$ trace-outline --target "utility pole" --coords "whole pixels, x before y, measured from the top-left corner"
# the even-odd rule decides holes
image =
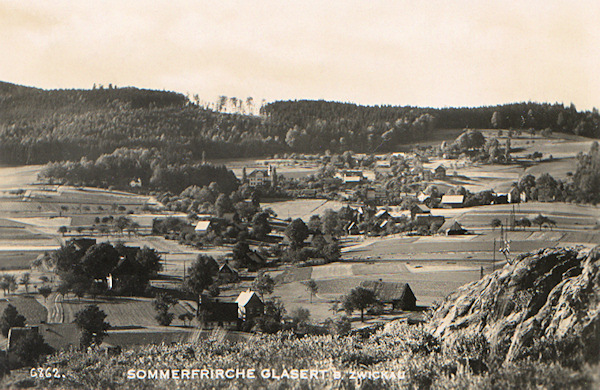
[[[496,244],[496,240],[494,236],[493,243],[493,255],[492,268],[492,272],[496,271],[495,270],[495,256]]]

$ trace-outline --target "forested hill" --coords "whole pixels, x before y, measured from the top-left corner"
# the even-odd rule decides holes
[[[44,90],[0,82],[0,164],[39,164],[51,161],[78,160],[84,156],[93,159],[122,147],[155,149],[167,160],[199,160],[204,156],[208,158],[222,158],[264,156],[287,152],[342,152],[348,150],[359,152],[383,152],[397,150],[398,145],[427,140],[433,129],[492,127],[560,131],[600,138],[600,118],[597,112],[579,112],[572,106],[525,103],[491,107],[438,109],[409,107],[370,106],[320,101],[288,101],[272,103],[262,108],[262,117],[214,112],[192,104],[186,96],[179,93],[131,88],[97,88],[90,90]]]

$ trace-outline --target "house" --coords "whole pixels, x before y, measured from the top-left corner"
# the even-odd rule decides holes
[[[252,187],[263,185],[270,182],[270,180],[269,175],[267,170],[254,170],[247,176],[248,184]]]
[[[462,235],[467,233],[467,230],[462,227],[457,221],[453,221],[451,220],[446,222],[441,226],[439,231],[444,233],[447,235]]]
[[[225,262],[219,269],[217,273],[217,277],[219,282],[222,283],[232,283],[238,280],[239,276],[237,272],[227,263],[229,262]]]
[[[391,305],[393,309],[408,310],[414,310],[416,307],[416,298],[408,283],[386,282],[381,281],[365,281],[361,283],[361,287],[374,291],[379,300],[384,304]]]
[[[411,219],[411,214],[410,210],[393,210],[388,212],[391,218],[394,222],[399,222],[403,220],[407,220]]]
[[[253,319],[262,315],[264,311],[264,304],[262,300],[255,292],[248,289],[248,290],[241,292],[236,300],[238,317],[244,321],[249,321]]]
[[[527,200],[527,196],[525,192],[521,192],[517,187],[512,187],[508,194],[508,202],[511,203],[517,203],[526,202]]]
[[[464,195],[443,195],[441,200],[441,204],[442,206],[446,206],[452,208],[458,208],[463,207],[464,203]]]
[[[445,221],[445,217],[443,216],[427,214],[417,214],[415,217],[414,221],[416,226],[425,226],[429,227],[433,225],[431,224],[436,224],[437,226],[441,226],[443,225]]]
[[[276,168],[270,165],[267,170],[262,169],[257,169],[253,171],[245,177],[250,187],[255,187],[263,185],[270,184],[276,185],[277,181],[277,175]]]
[[[201,234],[206,234],[211,226],[211,221],[207,221],[203,220],[204,221],[198,221],[198,222],[195,227],[195,232]]]
[[[416,216],[419,215],[429,214],[431,213],[429,207],[423,205],[417,204],[412,205],[409,210],[410,211],[410,215],[412,220],[415,220]]]
[[[494,198],[493,203],[494,204],[508,204],[509,202],[509,194],[507,193],[497,193]]]
[[[433,174],[436,179],[441,179],[446,178],[447,172],[446,173],[446,168],[442,165],[440,165],[434,169]]]
[[[387,198],[387,191],[383,188],[370,188],[366,190],[366,199],[369,200],[382,200]]]
[[[345,231],[346,231],[348,235],[356,235],[360,234],[360,232],[359,228],[355,222],[349,222],[347,226],[345,227]]]
[[[265,257],[259,253],[255,251],[252,250],[247,253],[248,266],[248,270],[257,270],[261,268],[265,265],[267,261]]]
[[[231,330],[237,330],[239,326],[238,304],[233,302],[228,302],[212,301],[206,298],[202,297],[201,309],[202,311],[201,316],[201,320],[204,329],[212,329],[221,328]]]
[[[430,198],[430,195],[428,195],[422,192],[420,192],[417,196],[417,200],[421,203],[423,203],[428,199]]]
[[[376,212],[374,216],[375,218],[380,220],[382,219],[386,219],[390,218],[390,216],[389,212],[385,209],[381,209]]]
[[[365,178],[363,172],[359,170],[346,170],[336,174],[335,177],[341,179],[344,183],[349,184],[357,184],[362,182]]]
[[[72,243],[76,250],[83,252],[86,252],[89,248],[97,243],[96,239],[90,238],[73,238],[68,242]]]

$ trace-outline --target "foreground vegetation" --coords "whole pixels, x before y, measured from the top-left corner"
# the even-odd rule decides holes
[[[365,329],[341,336],[298,336],[286,331],[271,335],[256,335],[248,342],[228,342],[222,333],[216,332],[207,340],[175,345],[152,345],[111,354],[94,349],[65,351],[47,358],[42,366],[57,368],[62,378],[32,378],[29,371],[15,372],[0,381],[1,387],[72,388],[243,388],[251,387],[276,388],[327,388],[338,385],[347,388],[358,388],[531,389],[535,388],[584,389],[597,387],[600,382],[598,320],[600,250],[557,248],[520,256],[505,268],[463,287],[447,298],[425,323],[416,325],[397,320],[377,329]],[[190,372],[202,370],[255,370],[256,378],[190,378]],[[303,369],[322,370],[323,375],[312,379],[285,378],[284,374]],[[148,379],[155,371],[169,374],[169,379]],[[500,301],[494,302],[491,297],[500,295]],[[341,372],[341,377],[336,380],[334,372]]]

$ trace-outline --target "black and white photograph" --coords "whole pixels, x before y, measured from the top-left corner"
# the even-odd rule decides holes
[[[0,0],[0,389],[600,389],[600,3],[596,0],[424,0],[373,1],[187,0]]]

